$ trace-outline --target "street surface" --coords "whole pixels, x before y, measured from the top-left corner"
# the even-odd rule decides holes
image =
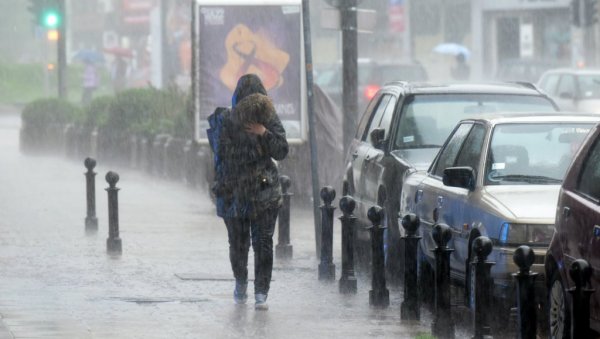
[[[337,283],[320,283],[317,278],[318,261],[315,255],[313,218],[309,211],[292,209],[291,237],[295,258],[288,264],[275,261],[268,311],[255,311],[251,292],[248,305],[235,305],[232,298],[233,282],[229,264],[226,230],[221,219],[216,217],[212,204],[204,192],[188,188],[185,184],[158,179],[136,171],[100,163],[96,168],[96,195],[99,232],[92,235],[85,235],[85,182],[83,161],[70,160],[61,155],[36,156],[22,155],[18,147],[20,119],[15,109],[3,109],[0,113],[0,297],[0,338],[333,338],[413,338],[430,331],[430,315],[424,314],[420,323],[402,322],[400,317],[401,290],[390,288],[390,308],[383,310],[370,309],[368,301],[370,280],[364,277],[359,280],[358,295],[340,296]],[[108,218],[105,174],[110,170],[118,172],[120,228],[123,250],[122,257],[111,257],[106,254]],[[338,280],[341,266],[339,221],[335,219],[334,260]],[[253,267],[251,251],[249,272]],[[468,336],[459,332],[457,338]]]

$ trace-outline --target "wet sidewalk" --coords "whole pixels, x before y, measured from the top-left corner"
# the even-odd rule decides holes
[[[337,282],[329,284],[320,283],[317,278],[318,261],[315,254],[313,217],[309,211],[292,209],[291,236],[294,259],[286,264],[276,261],[269,299],[270,311],[254,311],[252,293],[248,305],[234,305],[232,298],[233,284],[229,265],[226,230],[221,219],[216,217],[212,204],[204,192],[190,189],[183,184],[159,179],[131,170],[100,165],[96,169],[96,193],[99,230],[97,234],[86,235],[84,226],[85,210],[85,182],[83,160],[76,162],[57,156],[24,156],[18,150],[19,117],[15,114],[2,114],[0,118],[0,250],[0,313],[4,327],[0,329],[0,338],[334,338],[414,338],[429,331],[429,322],[409,323],[400,321],[401,291],[390,289],[391,306],[384,310],[370,309],[368,303],[369,279],[359,280],[359,293],[352,296],[339,295]],[[105,174],[109,169],[118,172],[120,231],[123,247],[123,255],[116,258],[106,255],[107,222],[108,216]],[[340,275],[339,223],[336,219],[334,259],[337,279]],[[249,271],[253,271],[251,252]]]

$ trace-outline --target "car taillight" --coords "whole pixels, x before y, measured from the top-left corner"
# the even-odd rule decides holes
[[[369,100],[371,100],[376,94],[379,91],[380,87],[381,86],[373,85],[369,85],[365,88],[364,93],[365,97]]]

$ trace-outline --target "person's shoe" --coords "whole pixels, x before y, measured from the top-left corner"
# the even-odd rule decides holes
[[[234,291],[234,302],[237,304],[245,304],[247,300],[247,283],[243,282],[237,282],[236,280],[236,285]]]
[[[258,310],[268,310],[268,305],[266,299],[267,301],[267,296],[268,295],[259,293],[255,295],[255,309]]]

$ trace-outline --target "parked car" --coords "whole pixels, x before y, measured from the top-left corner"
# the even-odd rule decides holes
[[[562,65],[557,61],[551,60],[529,59],[508,59],[501,62],[498,67],[495,77],[496,80],[505,81],[510,81],[517,82],[515,81],[535,83],[539,80],[542,74],[548,70],[560,67]]]
[[[358,87],[357,91],[358,97],[358,112],[363,112],[366,105],[374,96],[384,83],[401,80],[404,81],[419,82],[428,80],[427,72],[422,65],[416,62],[386,62],[376,61],[369,59],[360,58],[358,61],[358,73],[357,77]],[[332,99],[341,109],[343,104],[343,82],[342,63],[338,62],[327,66],[321,65],[317,67],[318,71],[315,77],[315,81]]]
[[[517,247],[524,244],[532,247],[536,258],[531,271],[543,273],[544,256],[554,231],[554,218],[558,193],[564,174],[574,155],[573,151],[600,119],[596,116],[554,115],[503,116],[464,120],[459,123],[451,134],[427,171],[416,171],[407,176],[402,189],[400,215],[415,213],[420,219],[420,286],[430,285],[432,290],[435,242],[432,236],[433,226],[438,223],[446,224],[451,228],[453,236],[448,246],[454,249],[450,258],[451,279],[455,284],[465,287],[465,301],[468,306],[474,306],[474,290],[475,282],[471,263],[474,258],[471,248],[473,241],[480,236],[490,237],[494,245],[488,260],[494,262],[491,272],[494,283],[494,294],[499,320],[507,320],[511,309],[516,303],[512,273],[519,271],[513,260],[513,255]],[[543,279],[537,279],[538,295],[545,295]]]
[[[573,261],[577,259],[584,259],[589,263],[593,270],[590,287],[597,291],[591,295],[590,304],[590,328],[600,333],[600,274],[600,195],[600,126],[596,126],[588,136],[577,153],[567,173],[559,193],[556,215],[555,232],[545,259],[545,274],[548,291],[549,319],[551,338],[570,338],[572,301],[570,294],[566,291],[575,285],[568,272]]]
[[[403,250],[399,247],[401,232],[398,226],[398,216],[403,178],[409,169],[427,169],[444,142],[458,121],[475,116],[501,111],[511,114],[522,112],[556,112],[557,108],[551,99],[531,85],[515,84],[459,84],[439,85],[396,82],[384,85],[371,100],[360,121],[355,136],[348,148],[343,185],[343,194],[352,196],[356,201],[357,225],[368,226],[367,210],[374,205],[384,206],[386,212],[384,221],[388,228],[386,244],[388,271],[392,280],[401,278]],[[369,233],[361,227],[357,227],[356,258],[357,264],[363,267],[370,261]]]
[[[583,112],[600,113],[600,70],[584,69],[558,69],[545,72],[539,80],[538,86],[550,96],[557,104],[561,110]]]

